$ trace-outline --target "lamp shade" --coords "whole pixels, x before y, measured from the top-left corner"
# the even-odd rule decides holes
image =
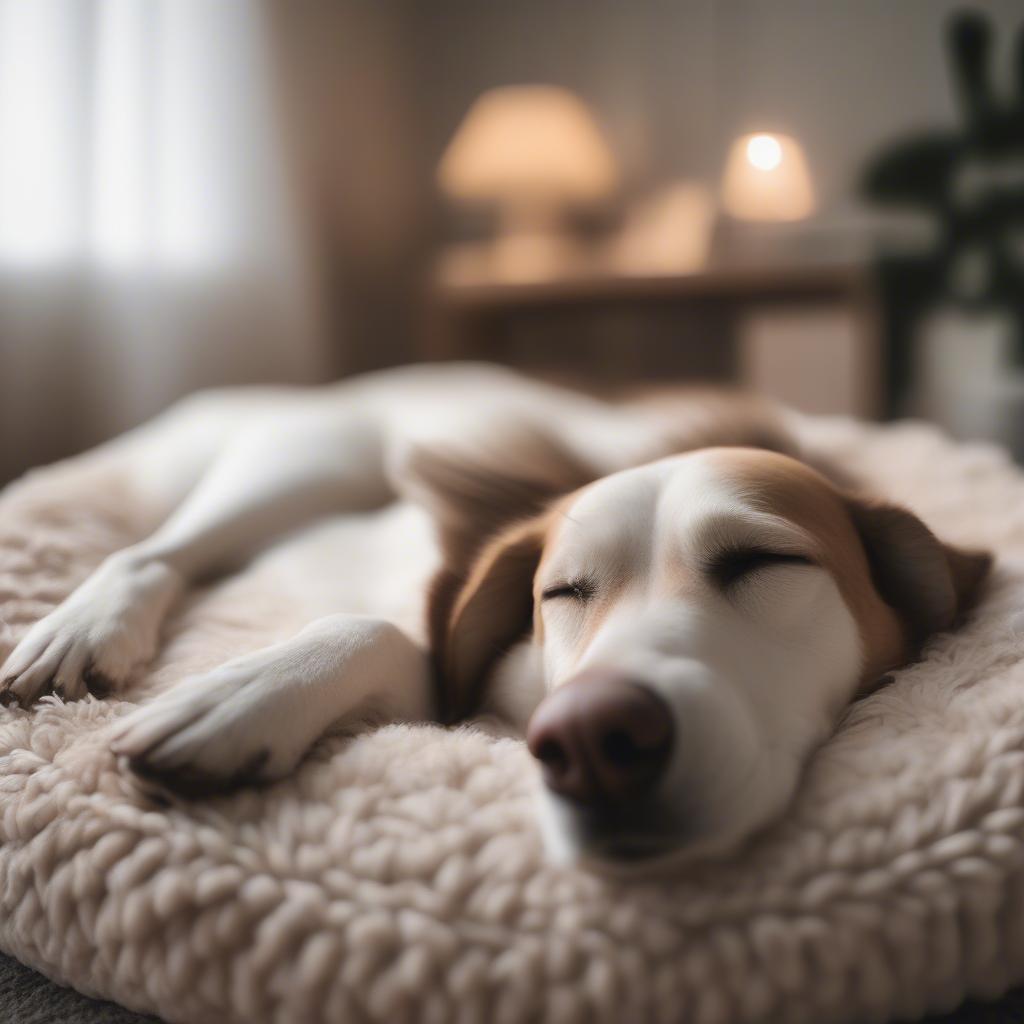
[[[731,148],[726,166],[722,188],[722,204],[726,211],[736,218],[763,221],[799,221],[813,212],[815,204],[814,194],[803,151],[798,142],[788,135],[759,133],[739,137]]]
[[[525,203],[593,202],[608,196],[618,182],[614,161],[586,105],[566,89],[547,86],[518,86],[495,89],[482,94],[471,107],[444,154],[438,169],[439,184],[450,197],[466,201],[501,201]]]

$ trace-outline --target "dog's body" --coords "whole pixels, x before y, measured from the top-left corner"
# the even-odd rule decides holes
[[[327,727],[342,720],[455,718],[485,709],[524,727],[534,712],[529,741],[549,780],[544,812],[557,847],[612,856],[717,849],[746,835],[785,806],[806,757],[853,695],[908,658],[929,632],[948,627],[976,589],[989,561],[942,546],[911,514],[850,498],[800,462],[772,412],[713,398],[612,406],[486,367],[453,366],[393,371],[315,392],[273,390],[214,394],[191,401],[114,444],[133,464],[135,484],[167,518],[151,537],[111,557],[68,600],[30,630],[2,668],[7,696],[28,705],[51,688],[68,699],[120,687],[156,652],[162,621],[185,589],[319,517],[348,517],[310,585],[322,591],[326,614],[289,640],[187,681],[119,723],[112,744],[137,770],[182,789],[286,775]]]

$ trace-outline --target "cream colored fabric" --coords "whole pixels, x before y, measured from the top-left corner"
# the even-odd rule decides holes
[[[994,450],[955,447],[923,427],[872,429],[818,421],[803,428],[816,444],[917,509],[944,538],[995,547],[1002,558],[988,598],[966,629],[934,641],[925,660],[852,709],[837,735],[814,759],[792,812],[740,856],[675,878],[629,884],[544,865],[532,819],[532,771],[521,743],[471,730],[392,726],[359,738],[322,741],[294,778],[272,788],[204,802],[161,805],[146,798],[106,750],[104,727],[131,706],[123,702],[48,703],[35,711],[0,710],[0,948],[61,981],[176,1022],[313,1024],[330,1021],[559,1021],[828,1022],[880,1020],[954,1006],[966,993],[992,997],[1024,977],[1024,571],[1024,479]],[[43,470],[0,498],[0,656],[108,551],[149,527],[114,461],[93,458]],[[190,601],[169,627],[167,648],[136,690],[139,694],[289,632],[302,616],[302,573],[289,573],[280,552]]]

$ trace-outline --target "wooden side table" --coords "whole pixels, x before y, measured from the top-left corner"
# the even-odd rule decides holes
[[[437,274],[429,289],[428,326],[421,355],[426,359],[491,359],[563,379],[580,379],[597,388],[651,381],[669,382],[690,377],[742,381],[751,363],[743,348],[752,324],[760,324],[758,345],[770,353],[797,332],[787,328],[799,314],[840,316],[854,353],[839,372],[858,378],[845,382],[851,408],[817,410],[877,416],[883,402],[883,364],[873,289],[865,266],[834,265],[712,268],[697,273],[636,276],[584,270],[541,281],[505,281],[480,273],[466,275]],[[814,337],[804,341],[803,356],[790,357],[800,368],[815,351]],[[778,341],[762,325],[776,321]],[[827,359],[819,372],[831,373]]]

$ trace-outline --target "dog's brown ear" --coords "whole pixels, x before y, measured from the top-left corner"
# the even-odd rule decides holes
[[[943,543],[910,511],[895,505],[850,496],[848,505],[852,519],[864,546],[875,587],[883,599],[898,612],[908,629],[911,641],[919,644],[931,634],[949,628],[973,603],[992,565],[992,556],[987,552],[963,549]]]
[[[471,559],[477,555],[485,542],[510,524],[541,513],[553,499],[573,491],[600,474],[571,451],[553,434],[527,424],[503,422],[482,428],[482,438],[434,444],[425,443],[411,444],[397,457],[392,474],[402,495],[428,510],[436,523],[446,567],[464,574]]]
[[[481,696],[480,691],[488,670],[509,647],[529,630],[533,615],[533,581],[543,548],[549,516],[541,515],[506,528],[483,546],[463,579],[441,577],[435,584],[430,618],[433,650],[439,678],[439,700],[444,720],[453,721],[468,715]]]

